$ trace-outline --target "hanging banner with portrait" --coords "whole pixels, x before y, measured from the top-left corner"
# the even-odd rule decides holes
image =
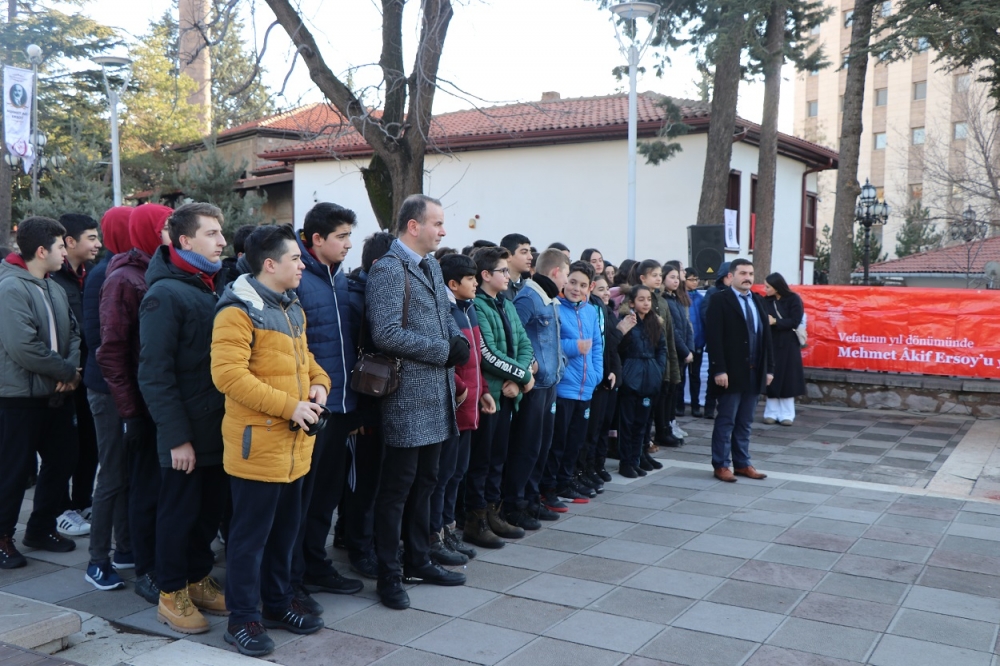
[[[31,139],[31,117],[34,81],[32,71],[5,65],[3,81],[3,108],[4,142],[9,152],[21,159],[25,174],[30,171],[34,161],[34,154]]]

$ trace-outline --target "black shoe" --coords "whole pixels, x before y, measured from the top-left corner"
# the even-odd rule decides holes
[[[324,611],[323,606],[310,596],[303,586],[299,585],[293,585],[294,596],[292,603],[292,609],[300,613],[307,613],[318,617],[322,615]]]
[[[468,557],[451,549],[443,539],[441,533],[435,533],[431,535],[429,555],[432,561],[437,564],[443,566],[460,566],[469,562]]]
[[[60,553],[71,552],[76,548],[76,544],[73,540],[68,539],[54,531],[44,535],[33,536],[26,534],[23,540],[24,546],[46,551]]]
[[[470,560],[476,558],[477,551],[472,547],[464,543],[455,530],[447,526],[443,527],[444,535],[444,540],[450,549],[468,557]]]
[[[648,473],[640,467],[636,467],[638,468],[633,468],[635,472],[638,477],[645,477]]]
[[[570,480],[570,486],[573,490],[591,500],[597,496],[597,492],[593,488],[579,480],[577,477]]]
[[[676,416],[680,417],[685,415],[685,406],[686,405],[682,404],[676,408]]]
[[[25,557],[16,549],[14,539],[10,536],[0,536],[0,569],[13,569],[26,566],[27,562]]]
[[[362,582],[356,579],[350,579],[342,576],[334,570],[325,575],[319,576],[313,576],[305,575],[303,582],[303,586],[309,593],[324,592],[336,594],[354,594],[361,591],[364,586]]]
[[[691,412],[691,416],[697,418],[702,418],[704,415],[704,413],[701,406],[697,405],[692,405]]]
[[[550,510],[546,507],[540,504],[529,504],[528,511],[529,515],[541,521],[555,521],[559,519],[559,514]]]
[[[597,476],[605,483],[609,483],[613,480],[610,474],[603,465],[596,470]]]
[[[604,481],[596,470],[592,470],[584,473],[583,477],[589,479],[591,487],[599,494],[604,493]]]
[[[618,474],[626,478],[637,478],[638,475],[635,469],[630,465],[620,463],[618,471]]]
[[[392,609],[399,610],[409,609],[410,605],[409,597],[403,586],[402,579],[399,575],[395,575],[385,578],[379,578],[376,589],[382,604]]]
[[[704,410],[703,418],[711,420],[715,420],[715,412],[714,408],[710,408],[706,407]]]
[[[652,471],[654,469],[649,460],[649,456],[647,453],[643,452],[640,456],[638,468],[640,470],[646,472]]]
[[[589,497],[578,492],[573,488],[571,484],[554,493],[558,500],[562,502],[567,502],[577,504],[582,504],[589,503]]]
[[[283,612],[272,613],[265,609],[262,612],[263,627],[270,629],[282,629],[297,634],[306,635],[315,633],[325,626],[324,621],[318,616],[306,612],[296,611],[292,606]]]
[[[648,452],[644,452],[641,457],[642,461],[643,459],[651,469],[643,468],[647,471],[657,470],[663,468],[663,464],[651,456]]]
[[[349,553],[350,567],[351,571],[371,580],[378,580],[378,568],[377,559],[374,553],[370,552],[358,554],[352,552]]]
[[[228,625],[227,630],[224,635],[224,640],[231,645],[235,646],[242,655],[257,657],[269,654],[275,649],[274,642],[268,635],[263,625],[258,622],[250,622],[239,625]]]
[[[404,578],[407,583],[424,583],[442,586],[457,586],[464,585],[466,581],[466,577],[463,573],[447,570],[431,562],[429,562],[420,567],[404,567]]]
[[[158,605],[159,601],[160,591],[150,572],[142,576],[137,577],[134,583],[134,592],[151,604]]]
[[[541,525],[540,521],[529,513],[526,505],[522,508],[517,508],[512,511],[505,512],[504,518],[510,525],[522,528],[523,530],[534,531],[540,529]]]
[[[684,440],[676,437],[671,433],[669,432],[662,438],[658,439],[656,443],[660,447],[679,448],[684,445]]]

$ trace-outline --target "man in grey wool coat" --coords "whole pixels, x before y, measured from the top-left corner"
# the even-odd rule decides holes
[[[383,604],[396,610],[410,607],[403,580],[449,586],[465,584],[465,575],[438,567],[429,558],[429,521],[430,497],[435,486],[442,442],[458,433],[455,412],[454,366],[467,362],[470,352],[468,342],[454,321],[440,267],[432,255],[445,235],[443,208],[440,201],[423,195],[412,195],[404,201],[396,218],[396,238],[386,255],[372,265],[366,289],[367,314],[374,344],[384,353],[403,360],[399,390],[381,400],[384,453],[375,510],[375,535],[379,572],[377,590]],[[405,547],[405,565],[399,561],[398,544],[402,533]],[[408,281],[410,297],[403,326],[405,285]],[[403,525],[404,507],[407,511],[407,523]]]

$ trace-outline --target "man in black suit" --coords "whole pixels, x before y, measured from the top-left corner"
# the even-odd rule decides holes
[[[736,474],[754,479],[767,478],[751,465],[749,446],[751,426],[759,396],[773,379],[774,367],[770,328],[761,297],[749,291],[753,285],[754,271],[751,261],[740,258],[730,263],[730,272],[733,276],[731,288],[720,291],[711,297],[708,305],[705,336],[709,359],[709,373],[720,391],[712,439],[712,461],[715,477],[725,482],[736,482]],[[729,469],[731,451],[735,474]]]

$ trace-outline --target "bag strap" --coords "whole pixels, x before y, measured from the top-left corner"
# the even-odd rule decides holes
[[[402,258],[397,257],[401,263],[404,273],[404,299],[401,325],[404,329],[408,323],[408,314],[411,296],[410,285],[410,281],[407,267]],[[363,344],[368,325],[367,318],[367,305],[365,301],[362,308],[362,319],[359,332],[359,338],[357,346],[357,354],[359,358],[363,355]]]

